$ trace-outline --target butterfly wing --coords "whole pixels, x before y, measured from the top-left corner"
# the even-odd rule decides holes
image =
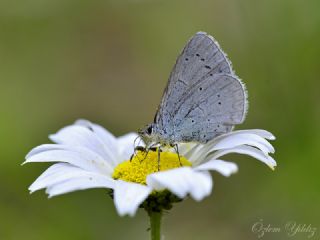
[[[226,55],[221,49],[217,42],[210,36],[203,32],[199,32],[192,37],[187,44],[178,58],[172,71],[155,118],[155,123],[159,131],[167,133],[166,136],[172,138],[176,141],[206,141],[211,137],[231,130],[232,126],[243,121],[247,105],[244,87],[234,74],[231,67],[231,62],[227,59]],[[224,101],[229,103],[234,107],[223,111],[220,106],[219,110],[211,104],[219,100],[212,95],[220,91],[224,91]],[[204,134],[205,131],[210,132],[215,130],[214,124],[227,126],[216,131],[216,134]],[[207,113],[199,112],[197,117],[194,117],[200,106]],[[189,120],[195,125],[187,125],[189,129],[183,130],[186,125]],[[243,97],[234,97],[232,92],[238,92]],[[226,82],[224,87],[223,78],[230,84],[229,86]],[[201,87],[205,91],[198,92]],[[224,118],[218,117],[218,115],[224,115]],[[211,120],[208,126],[208,116]],[[186,117],[184,114],[190,111]],[[222,86],[224,88],[219,90]]]
[[[243,84],[240,81],[237,77],[229,74],[216,74],[211,76],[209,75],[205,76],[198,84],[194,85],[190,90],[186,92],[182,99],[180,99],[180,103],[175,106],[173,116],[173,125],[175,141],[191,141],[206,142],[217,136],[230,131],[235,124],[241,123],[244,119],[246,108],[246,96]]]

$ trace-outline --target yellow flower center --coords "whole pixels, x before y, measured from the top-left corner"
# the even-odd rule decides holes
[[[124,162],[120,163],[114,170],[112,177],[115,179],[120,179],[129,182],[133,182],[142,184],[146,184],[146,177],[150,174],[160,171],[163,171],[184,166],[192,166],[191,162],[184,157],[180,155],[180,161],[178,154],[171,152],[160,152],[160,157],[158,160],[158,152],[150,150],[148,153],[144,151],[137,151],[133,158]]]

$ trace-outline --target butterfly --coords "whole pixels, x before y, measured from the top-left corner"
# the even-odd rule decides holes
[[[198,32],[188,41],[182,52],[178,57],[171,73],[160,103],[152,123],[139,130],[139,135],[145,143],[147,148],[156,144],[161,146],[165,145],[173,146],[180,142],[196,142],[205,143],[220,135],[231,131],[235,125],[240,124],[244,121],[248,107],[246,90],[244,85],[236,75],[232,69],[231,63],[215,39],[211,36],[204,32]]]

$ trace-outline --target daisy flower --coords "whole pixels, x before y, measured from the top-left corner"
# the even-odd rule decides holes
[[[274,152],[274,147],[265,139],[272,140],[276,139],[272,134],[264,130],[238,130],[220,136],[205,144],[189,143],[179,143],[179,156],[173,149],[165,148],[160,153],[160,160],[158,160],[158,153],[152,150],[148,152],[134,149],[134,142],[139,136],[135,133],[130,133],[117,138],[101,126],[85,120],[78,120],[72,125],[63,128],[49,137],[55,144],[44,144],[34,148],[27,154],[25,163],[36,162],[56,162],[41,174],[29,188],[31,193],[41,189],[46,189],[46,193],[51,197],[78,190],[93,188],[106,188],[113,199],[118,215],[134,215],[139,207],[145,208],[149,212],[160,212],[164,209],[171,209],[172,203],[180,201],[188,196],[192,197],[196,202],[211,194],[213,186],[213,181],[209,171],[216,171],[227,177],[238,171],[237,164],[220,159],[225,155],[232,153],[246,154],[266,164],[273,170],[277,162],[268,154]],[[144,144],[140,141],[140,146]]]

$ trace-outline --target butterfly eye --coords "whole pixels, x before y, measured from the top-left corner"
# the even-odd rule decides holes
[[[153,131],[152,126],[149,126],[147,129],[147,133],[150,134],[152,134],[152,129]]]

